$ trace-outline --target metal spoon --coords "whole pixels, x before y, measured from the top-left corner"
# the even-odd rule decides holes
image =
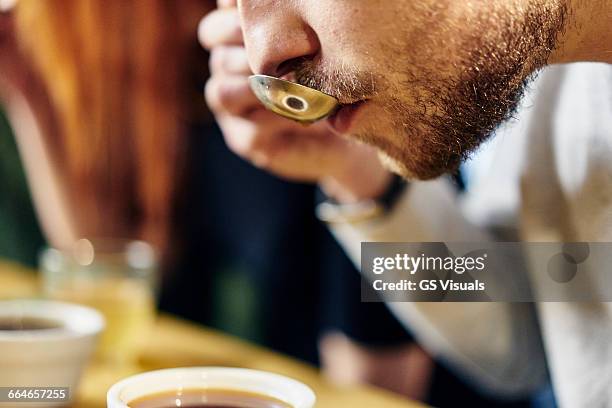
[[[325,118],[334,113],[340,105],[337,99],[332,96],[311,88],[288,81],[265,75],[254,75],[249,78],[250,87],[263,105],[268,109],[284,117],[298,122],[304,124],[311,124]]]

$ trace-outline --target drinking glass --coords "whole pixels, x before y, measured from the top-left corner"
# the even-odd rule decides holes
[[[69,248],[48,248],[43,251],[40,258],[40,267],[43,279],[43,292],[48,298],[82,304],[95,308],[102,313],[106,320],[106,327],[102,335],[96,357],[115,362],[131,363],[136,359],[138,350],[151,327],[155,317],[155,302],[157,267],[156,255],[152,246],[145,242],[117,239],[101,239],[95,240],[81,239]]]

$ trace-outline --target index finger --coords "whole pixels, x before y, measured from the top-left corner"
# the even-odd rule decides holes
[[[16,4],[18,0],[0,0],[0,12],[8,12],[12,10]],[[231,1],[230,0],[219,0],[219,2],[223,2],[227,3]],[[236,1],[232,1],[232,2],[236,3]]]
[[[243,36],[238,13],[236,9],[229,9],[215,10],[203,18],[198,27],[198,36],[201,43],[207,49],[220,45],[243,45]]]

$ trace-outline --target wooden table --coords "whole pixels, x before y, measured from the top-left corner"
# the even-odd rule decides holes
[[[160,315],[153,332],[148,338],[148,344],[143,347],[138,364],[130,367],[119,367],[93,363],[88,367],[81,383],[75,408],[105,408],[105,398],[108,388],[120,379],[139,372],[165,368],[192,366],[222,366],[251,368],[279,373],[299,380],[310,386],[317,395],[317,408],[417,408],[423,405],[403,399],[387,392],[367,386],[339,387],[331,384],[312,366],[204,327],[190,323],[168,315]],[[34,274],[14,264],[0,262],[0,299],[31,297],[39,295],[37,280]]]

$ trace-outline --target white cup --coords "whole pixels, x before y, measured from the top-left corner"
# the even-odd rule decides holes
[[[107,395],[107,408],[129,408],[129,403],[147,396],[161,393],[178,391],[182,389],[210,389],[248,392],[274,398],[283,402],[294,408],[313,408],[316,400],[314,392],[307,386],[293,379],[276,374],[248,369],[215,367],[193,367],[168,369],[149,372],[130,377],[117,383],[110,388]]]
[[[96,339],[104,327],[104,319],[100,313],[90,308],[61,302],[38,300],[12,300],[8,301],[0,301],[0,319],[13,318],[31,318],[57,322],[57,327],[41,330],[0,330],[0,387],[9,387],[18,390],[28,387],[59,387],[68,388],[70,399],[75,395],[79,378],[95,347]],[[43,403],[14,401],[10,402],[0,402],[0,407],[51,407],[68,405],[70,401],[56,402],[48,401]]]

